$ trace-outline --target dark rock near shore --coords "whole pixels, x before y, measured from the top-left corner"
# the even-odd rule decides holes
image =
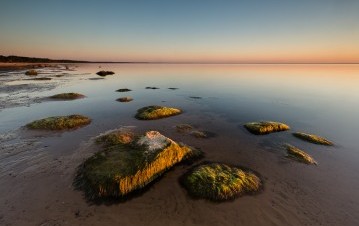
[[[32,76],[37,76],[38,74],[39,73],[35,70],[29,70],[25,72],[25,75]]]
[[[126,88],[122,88],[115,91],[118,92],[128,92],[133,90]]]
[[[130,102],[134,99],[131,97],[122,97],[120,98],[119,98],[115,101],[122,102]]]
[[[100,71],[96,73],[97,75],[102,76],[112,75],[115,74],[113,71]]]

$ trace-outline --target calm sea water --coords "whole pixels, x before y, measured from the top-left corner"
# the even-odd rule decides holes
[[[110,126],[114,123],[126,124],[127,121],[138,124],[133,118],[137,108],[148,105],[166,105],[183,108],[186,116],[200,117],[209,114],[236,125],[240,125],[248,121],[267,120],[276,120],[288,123],[296,130],[301,130],[320,134],[334,140],[338,145],[356,152],[359,124],[357,118],[359,114],[359,65],[353,65],[139,65],[115,64],[101,65],[103,69],[114,70],[117,75],[109,76],[102,80],[88,80],[92,78],[99,78],[95,74],[99,69],[97,64],[85,64],[78,67],[76,73],[91,73],[74,82],[50,91],[35,94],[44,97],[61,92],[79,92],[85,94],[88,98],[71,102],[46,102],[28,107],[23,107],[8,109],[0,112],[1,131],[21,126],[32,120],[51,115],[58,115],[74,113],[79,113],[91,116],[96,124],[106,125],[108,121]],[[134,102],[126,103],[118,103],[114,100],[122,96],[130,96],[134,98]],[[128,88],[134,90],[126,93],[114,92],[120,88]],[[157,90],[146,90],[147,85],[161,88]],[[201,97],[203,99],[192,99],[191,96]],[[177,90],[169,90],[170,87],[180,88]]]
[[[43,97],[62,92],[80,92],[88,98],[74,101],[47,101],[26,107],[8,108],[0,112],[0,133],[19,128],[32,120],[56,115],[83,114],[93,118],[92,124],[76,131],[67,132],[44,141],[50,146],[49,155],[59,156],[73,153],[80,143],[102,132],[122,126],[135,126],[144,131],[149,129],[158,130],[172,138],[200,147],[206,152],[206,160],[217,161],[246,166],[255,170],[263,176],[266,188],[263,193],[250,200],[243,199],[245,203],[256,202],[249,210],[268,205],[264,212],[271,216],[269,221],[275,224],[339,224],[354,225],[359,222],[359,177],[357,173],[359,169],[358,133],[359,129],[359,65],[173,65],[151,64],[83,64],[75,68],[80,78],[52,90],[34,94]],[[175,117],[153,121],[139,121],[133,118],[137,109],[150,105],[161,105],[181,108],[185,113]],[[249,133],[242,127],[245,122],[261,120],[272,120],[287,123],[293,129],[289,132],[277,133],[264,136],[256,136]],[[291,143],[307,151],[319,162],[319,166],[308,166],[285,159],[284,143]],[[177,134],[173,126],[181,123],[190,123],[200,129],[215,133],[215,137],[204,140],[197,140],[189,136]],[[321,135],[335,142],[335,147],[325,147],[304,142],[291,136],[292,131],[301,131]],[[104,69],[117,73],[100,80],[90,79],[99,77],[94,73]],[[114,100],[124,96],[130,96],[135,100],[128,103],[119,103]],[[237,222],[236,214],[228,216],[228,224]],[[121,88],[130,88],[132,92],[120,93],[114,91]],[[249,213],[245,216],[256,223],[256,216]],[[270,207],[270,202],[279,202],[280,208]],[[148,85],[160,88],[155,90],[145,89]],[[208,206],[208,214],[214,207]],[[319,209],[323,212],[312,213]],[[172,86],[178,90],[169,90]],[[202,98],[193,100],[193,96]]]

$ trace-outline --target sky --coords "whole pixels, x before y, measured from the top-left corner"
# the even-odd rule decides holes
[[[0,0],[0,55],[14,55],[60,59],[67,59],[97,61],[195,62],[222,63],[359,63],[359,0],[203,0],[130,0],[126,1],[116,0],[89,0],[85,1],[77,0]]]

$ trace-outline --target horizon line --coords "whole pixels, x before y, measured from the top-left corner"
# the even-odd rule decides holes
[[[64,59],[54,59],[43,57],[31,57],[25,56],[9,55],[5,56],[0,54],[0,56],[7,57],[14,57],[36,59],[41,60],[58,61],[59,64],[61,61],[65,61],[61,63],[109,63],[110,64],[115,63],[142,64],[359,64],[359,62],[320,62],[322,61],[312,62],[299,61],[297,62],[283,62],[279,61],[275,62],[265,61],[248,61],[250,62],[242,61],[235,62],[215,61],[95,61],[84,60]],[[4,63],[32,63],[30,62],[22,61],[19,61],[15,62],[1,62]],[[38,61],[33,63],[50,63],[48,62],[43,62]],[[52,63],[57,63],[55,62],[49,62]]]

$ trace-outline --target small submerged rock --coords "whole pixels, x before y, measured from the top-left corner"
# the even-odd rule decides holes
[[[144,107],[138,110],[136,115],[134,116],[138,119],[143,120],[152,120],[157,119],[164,118],[177,115],[182,113],[182,110],[175,108],[166,107],[162,106],[146,106],[148,107]]]
[[[287,143],[286,148],[288,155],[287,157],[303,163],[309,164],[313,164],[317,165],[317,162],[308,154],[304,151],[294,146],[288,144]]]
[[[76,93],[70,92],[72,93],[62,93],[51,96],[50,97],[51,99],[68,100],[72,100],[79,99],[87,97],[86,96],[82,94]]]
[[[260,178],[250,171],[243,170],[237,167],[233,167],[219,163],[210,163],[196,167],[188,173],[184,175],[181,182],[191,196],[198,198],[206,199],[214,201],[223,201],[233,199],[239,195],[257,193],[261,188],[262,184]]]
[[[196,138],[209,138],[217,136],[215,135],[217,134],[207,131],[196,130],[192,125],[186,124],[178,124],[180,125],[176,125],[175,127],[177,131],[177,132],[184,133],[188,134]]]
[[[117,99],[116,100],[116,101],[123,102],[129,102],[133,101],[133,98],[131,97],[125,96],[127,97],[121,97]]]
[[[202,97],[196,96],[191,96],[188,98],[195,99],[202,99]]]
[[[171,87],[167,89],[173,90],[177,90],[179,88]]]
[[[196,131],[192,131],[190,134],[195,137],[198,138],[208,138],[208,134],[207,136],[206,132],[202,131],[194,130]]]
[[[91,119],[85,116],[81,115],[70,115],[68,116],[60,116],[50,117],[34,121],[26,125],[26,127],[30,129],[51,130],[59,130],[74,129],[87,125],[91,123]]]
[[[105,71],[103,70],[96,73],[96,74],[100,76],[104,76],[116,74],[112,71]]]
[[[40,78],[37,78],[25,79],[28,80],[41,81],[52,80],[52,78],[44,77]]]
[[[193,126],[192,126],[188,124],[178,124],[180,125],[176,125],[176,129],[177,131],[182,133],[187,132],[189,132],[194,129]]]
[[[122,88],[115,91],[118,92],[128,92],[133,90],[126,88]]]
[[[271,133],[276,132],[285,131],[290,129],[291,128],[287,125],[283,123],[271,121],[261,121],[259,122],[250,122],[245,124],[244,127],[250,132],[257,135],[262,135]]]
[[[300,132],[296,132],[292,134],[298,138],[315,144],[319,144],[323,145],[332,146],[334,145],[334,143],[330,141],[325,138],[312,134],[309,134]]]
[[[126,139],[119,138],[119,134],[115,132],[113,137],[107,134],[105,138],[98,138],[98,141],[106,143],[106,148],[89,158],[80,166],[74,182],[75,187],[84,191],[88,199],[93,200],[104,198],[124,198],[134,191],[139,190],[147,186],[153,181],[175,165],[185,160],[199,156],[201,152],[188,146],[176,142],[164,136],[156,131],[149,131],[144,136],[133,138],[137,136],[129,136],[125,135]]]
[[[38,74],[39,73],[35,70],[29,70],[25,72],[25,75],[32,76],[37,76]]]
[[[155,90],[156,89],[160,89],[157,87],[147,87],[144,89],[151,89]]]

